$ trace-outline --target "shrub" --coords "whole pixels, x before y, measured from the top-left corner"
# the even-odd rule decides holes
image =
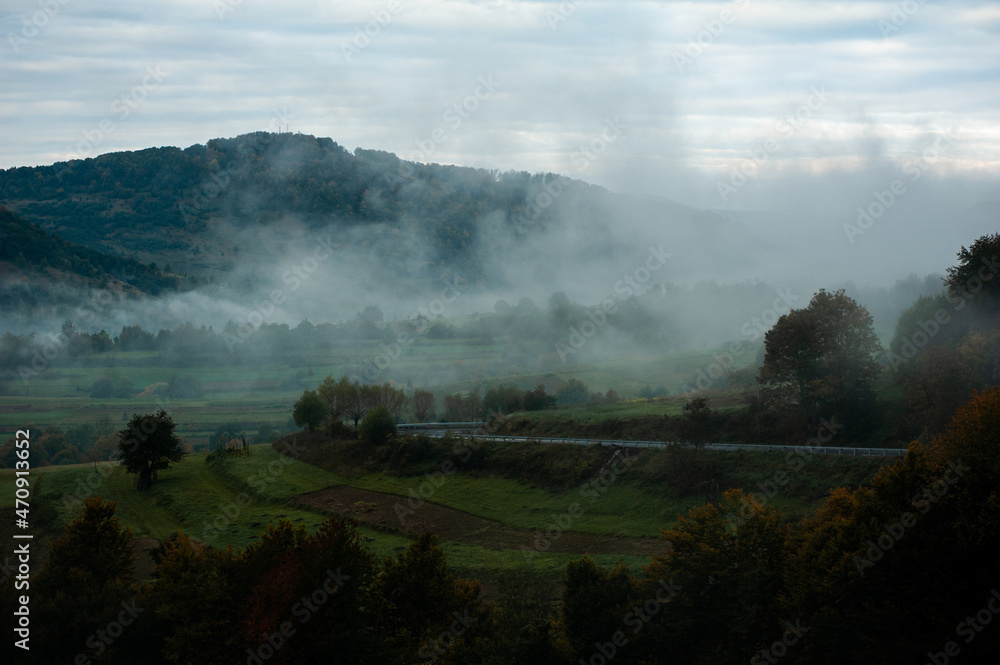
[[[367,442],[376,445],[381,445],[385,443],[389,437],[395,435],[397,430],[395,419],[386,407],[379,407],[368,412],[362,420],[359,426],[359,433],[362,439]]]

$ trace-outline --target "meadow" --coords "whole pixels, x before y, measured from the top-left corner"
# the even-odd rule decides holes
[[[568,561],[589,552],[602,566],[623,562],[637,573],[652,554],[666,550],[660,534],[685,510],[706,501],[700,492],[680,497],[658,473],[665,453],[651,450],[639,456],[628,469],[597,486],[580,483],[559,490],[491,474],[467,473],[461,469],[430,484],[428,473],[374,471],[341,474],[279,453],[272,445],[250,445],[250,455],[208,462],[206,453],[192,454],[165,472],[148,491],[135,491],[135,480],[116,463],[66,465],[32,470],[32,530],[41,537],[56,538],[89,495],[114,500],[122,523],[132,529],[140,550],[140,571],[152,572],[151,551],[178,530],[215,547],[244,547],[258,539],[268,525],[284,519],[314,530],[325,517],[335,514],[357,520],[369,548],[382,557],[399,552],[422,530],[439,532],[450,563],[460,574],[492,584],[510,575],[538,576],[557,584]],[[769,501],[794,521],[815,509],[832,486],[865,483],[884,460],[816,457]],[[710,453],[717,473],[748,487],[767,481],[785,464],[779,454],[742,452]],[[7,523],[13,523],[14,470],[0,470],[0,512]],[[304,497],[364,493],[361,500],[349,500],[332,510],[307,501]],[[565,455],[576,454],[567,445]]]
[[[313,530],[329,514],[294,501],[299,494],[345,485],[397,495],[404,502],[409,488],[419,486],[424,477],[403,478],[375,475],[352,479],[341,477],[311,465],[279,454],[269,445],[252,445],[250,457],[227,460],[223,470],[206,463],[206,454],[189,455],[171,469],[160,473],[159,481],[146,491],[136,492],[134,479],[115,463],[69,465],[32,470],[32,514],[45,521],[32,528],[54,538],[76,515],[85,496],[99,496],[116,501],[118,517],[148,549],[180,530],[215,547],[243,547],[258,539],[268,524],[284,518]],[[575,490],[559,494],[524,486],[506,479],[474,479],[454,475],[434,495],[435,502],[517,529],[546,530],[552,525],[552,515],[564,513],[571,502],[579,500]],[[613,486],[572,525],[573,531],[612,536],[623,530],[653,538],[670,520],[668,503],[646,505],[649,499],[633,488]],[[527,572],[557,578],[569,560],[582,553],[536,552],[529,563],[521,549],[488,547],[453,540],[441,542],[450,562],[461,574],[488,580],[509,572]],[[358,518],[367,544],[376,555],[389,556],[409,544],[414,535],[401,528],[378,528],[365,523],[362,512],[346,516]],[[0,469],[0,508],[7,515],[14,507],[14,471]],[[636,569],[649,559],[625,552],[595,555],[606,566],[622,561]]]

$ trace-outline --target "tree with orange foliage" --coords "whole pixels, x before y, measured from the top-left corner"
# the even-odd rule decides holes
[[[786,611],[813,626],[800,655],[804,663],[883,662],[923,662],[929,652],[939,653],[945,644],[956,640],[956,624],[981,607],[1000,576],[1000,496],[1000,390],[995,388],[976,394],[956,412],[946,433],[928,446],[913,442],[904,460],[879,470],[869,487],[835,490],[814,516],[803,521],[793,540],[789,568]],[[984,632],[959,648],[974,663],[976,654],[996,654],[1000,639]]]
[[[725,491],[719,504],[691,508],[685,516],[679,516],[673,527],[662,532],[672,546],[665,554],[656,556],[645,572],[645,579],[655,584],[657,580],[668,580],[681,588],[659,620],[649,628],[646,636],[661,654],[669,650],[672,662],[711,663],[747,662],[764,642],[768,644],[785,630],[779,621],[778,602],[783,586],[786,532],[780,511],[738,488]]]

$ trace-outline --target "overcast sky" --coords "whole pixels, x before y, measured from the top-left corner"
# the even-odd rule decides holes
[[[5,0],[0,15],[0,167],[43,164],[119,150],[168,145],[181,147],[258,130],[283,128],[333,139],[343,146],[389,150],[406,159],[490,168],[557,172],[621,191],[649,193],[704,207],[756,209],[766,207],[764,183],[791,183],[817,175],[843,178],[902,169],[939,141],[925,168],[938,176],[994,184],[1000,171],[1000,2],[691,2],[447,0],[142,0]]]

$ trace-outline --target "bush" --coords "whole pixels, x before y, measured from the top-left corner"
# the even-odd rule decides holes
[[[330,421],[326,427],[327,432],[330,438],[334,440],[355,440],[357,437],[357,432],[338,418]]]
[[[395,419],[386,407],[379,407],[368,412],[362,420],[359,426],[359,433],[362,439],[367,442],[376,445],[381,445],[385,443],[390,436],[394,436],[397,431]]]

